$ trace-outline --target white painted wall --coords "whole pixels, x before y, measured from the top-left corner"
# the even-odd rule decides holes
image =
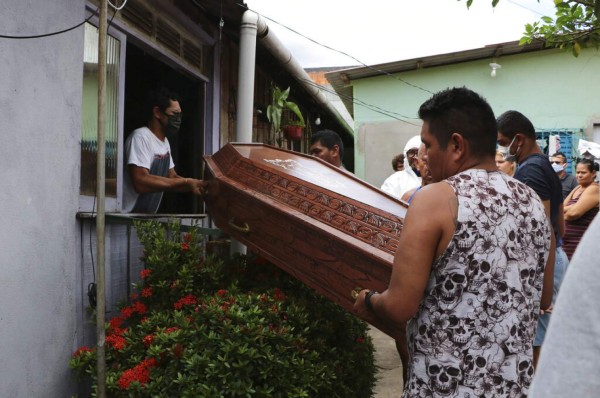
[[[0,182],[0,317],[0,396],[5,397],[69,397],[75,389],[74,377],[68,366],[70,354],[78,344],[76,305],[80,289],[80,272],[79,225],[75,217],[78,207],[82,74],[83,26],[73,31],[51,37],[22,40],[0,39],[0,129],[2,140],[0,147]],[[30,35],[57,31],[82,23],[85,3],[81,0],[3,0],[0,15],[0,33],[6,35]]]

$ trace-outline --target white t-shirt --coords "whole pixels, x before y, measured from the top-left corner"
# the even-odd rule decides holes
[[[139,194],[134,189],[130,174],[127,166],[131,164],[148,169],[152,175],[156,175],[166,177],[169,170],[175,167],[171,156],[169,140],[166,137],[162,142],[148,127],[142,127],[135,130],[127,139],[125,143],[125,162],[122,212],[149,213],[156,213],[160,204],[163,192]]]
[[[399,199],[401,199],[405,192],[406,192],[421,185],[421,177],[417,176],[409,165],[408,169],[396,172],[388,177],[381,186],[381,190]]]

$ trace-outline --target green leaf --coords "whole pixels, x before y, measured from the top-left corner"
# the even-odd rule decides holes
[[[473,0],[467,0],[467,4],[466,2],[467,8],[470,8],[472,4]]]
[[[498,5],[499,0],[492,0],[492,7],[496,7],[497,3]]]
[[[577,57],[579,56],[581,51],[581,47],[579,43],[580,42],[574,42],[573,47],[573,54],[576,58]]]

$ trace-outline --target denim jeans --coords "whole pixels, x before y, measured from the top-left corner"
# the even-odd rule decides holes
[[[552,303],[554,304],[557,296],[565,273],[569,262],[568,258],[562,247],[557,247],[555,253],[554,281]],[[551,314],[547,313],[539,316],[533,347],[537,347],[542,345],[550,320]]]

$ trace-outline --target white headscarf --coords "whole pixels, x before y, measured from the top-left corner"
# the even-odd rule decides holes
[[[406,144],[404,148],[404,164],[405,170],[410,168],[408,160],[408,156],[407,153],[410,149],[414,149],[418,150],[422,143],[420,135],[418,135],[409,139]]]
[[[420,134],[409,139],[405,146],[404,151],[405,156],[404,163],[404,170],[396,172],[387,178],[381,186],[381,190],[399,199],[401,199],[405,192],[421,185],[421,177],[418,177],[414,171],[409,165],[407,153],[410,149],[418,149],[421,144],[421,139]]]

